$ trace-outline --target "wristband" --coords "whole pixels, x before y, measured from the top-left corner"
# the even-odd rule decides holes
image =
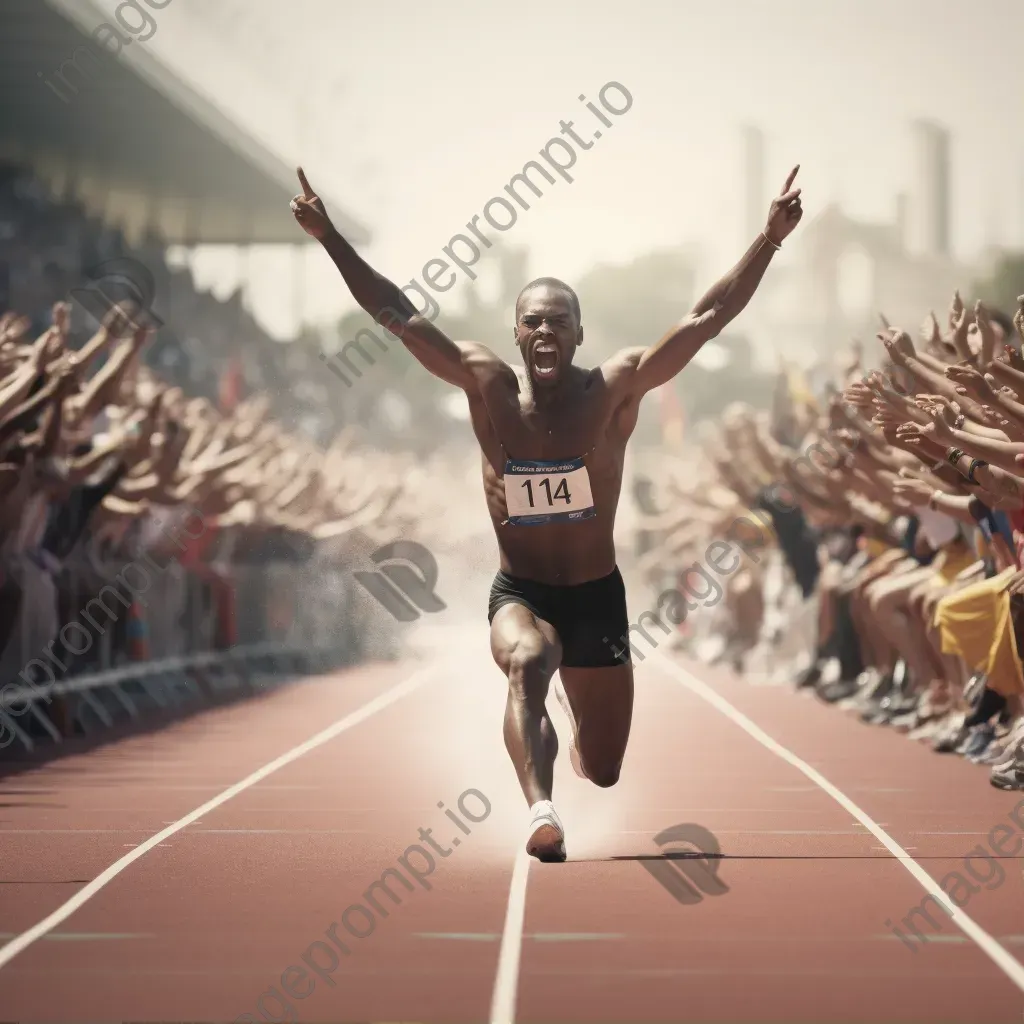
[[[986,461],[978,459],[973,459],[967,476],[968,480],[973,483],[979,483],[975,478],[975,469],[987,467],[989,465]]]
[[[762,231],[761,234],[764,239],[777,251],[781,250],[782,246],[773,242],[766,232]]]
[[[951,447],[947,449],[946,455],[946,459],[955,469],[960,458],[962,458],[964,454],[963,450],[955,447]]]

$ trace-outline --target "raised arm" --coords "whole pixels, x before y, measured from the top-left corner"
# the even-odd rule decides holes
[[[643,394],[668,382],[686,366],[707,341],[717,336],[746,307],[756,290],[774,254],[800,221],[802,214],[799,189],[791,189],[799,168],[798,164],[789,174],[780,194],[772,202],[765,230],[757,238],[738,263],[701,298],[687,317],[678,324],[653,346],[642,351],[635,363],[633,389]]]
[[[400,338],[407,350],[432,374],[464,390],[475,391],[477,386],[474,363],[491,357],[496,363],[498,358],[476,343],[455,343],[428,319],[418,314],[408,297],[395,284],[372,269],[334,227],[321,200],[313,191],[301,167],[297,171],[303,193],[292,198],[291,207],[296,220],[306,233],[318,240],[337,267],[356,302],[379,324]]]

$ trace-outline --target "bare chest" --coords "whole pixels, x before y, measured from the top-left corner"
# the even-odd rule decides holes
[[[509,388],[497,388],[482,397],[474,416],[474,427],[488,460],[499,474],[505,461],[565,461],[591,455],[601,451],[608,439],[612,411],[607,391],[600,384],[581,381],[554,401],[537,401],[527,387],[520,385],[519,393]]]

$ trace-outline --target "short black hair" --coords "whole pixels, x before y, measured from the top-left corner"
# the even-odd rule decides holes
[[[546,287],[564,292],[569,297],[572,310],[578,325],[581,321],[581,312],[578,298],[574,290],[562,280],[551,277],[541,277],[530,282],[520,291],[516,304],[516,312],[517,320],[521,301],[525,294],[537,287]]]

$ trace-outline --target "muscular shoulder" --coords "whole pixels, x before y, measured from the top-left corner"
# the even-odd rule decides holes
[[[455,343],[460,350],[463,364],[481,386],[498,382],[514,383],[516,379],[515,371],[491,349],[479,342],[473,341],[459,341]]]
[[[606,384],[609,388],[625,397],[629,390],[641,360],[646,350],[643,346],[620,349],[593,372],[600,374]]]

